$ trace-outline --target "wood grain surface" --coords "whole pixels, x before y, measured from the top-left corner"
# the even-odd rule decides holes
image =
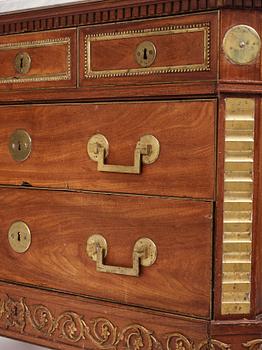
[[[215,100],[201,101],[194,101],[93,104],[36,105],[0,107],[0,183],[20,185],[25,181],[34,186],[52,187],[149,194],[214,199],[215,153],[215,132],[216,104]],[[88,140],[97,132],[105,135],[109,143],[109,155],[106,161],[109,164],[133,165],[135,147],[141,136],[152,133],[159,141],[160,145],[160,154],[156,163],[142,166],[142,174],[136,175],[97,172],[97,163],[89,158],[86,148]],[[32,137],[32,153],[26,161],[19,163],[13,160],[8,149],[9,138],[16,129],[25,129]]]
[[[153,198],[145,197],[70,193],[66,192],[13,189],[0,189],[1,207],[0,211],[1,225],[0,232],[1,236],[0,257],[2,262],[0,268],[0,279],[23,283],[111,300],[123,303],[187,314],[208,318],[210,314],[211,281],[212,271],[212,205],[207,202]],[[124,266],[128,267],[132,266],[132,254],[135,243],[139,238],[146,237],[154,241],[158,250],[157,260],[151,267],[142,268],[141,277],[120,276],[96,271],[96,263],[89,258],[86,253],[87,239],[94,234],[102,234],[108,242],[108,253],[104,263],[108,265]],[[29,250],[24,254],[15,253],[9,245],[7,235],[10,225],[16,220],[22,220],[31,228],[32,244]]]
[[[182,84],[171,84],[159,83],[152,88],[152,84],[144,84],[142,88],[137,88],[137,85],[128,86],[128,89],[117,85],[112,85],[109,90],[108,86],[98,87],[100,86],[88,88],[88,87],[79,89],[71,88],[63,89],[65,88],[46,89],[44,95],[42,89],[26,90],[0,90],[0,97],[2,104],[18,103],[25,103],[29,101],[38,103],[59,102],[88,102],[96,100],[97,102],[103,95],[103,101],[107,100],[112,101],[126,101],[127,99],[131,101],[152,100],[176,98],[184,99],[189,97],[194,98],[198,98],[201,96],[213,98],[217,90],[217,83],[212,81],[206,82],[186,82]],[[262,90],[261,86],[247,86],[244,84],[238,88],[241,90],[258,92]],[[228,88],[232,90],[232,86],[224,85],[222,86],[223,90],[229,89]]]

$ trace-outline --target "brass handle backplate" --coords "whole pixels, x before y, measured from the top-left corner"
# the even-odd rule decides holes
[[[141,137],[136,146],[134,153],[134,165],[130,166],[120,165],[113,165],[105,164],[105,160],[109,153],[109,144],[105,136],[101,134],[96,134],[89,139],[87,146],[87,151],[90,158],[98,163],[97,170],[103,172],[125,173],[134,174],[141,174],[141,164],[150,164],[154,162],[158,159],[160,151],[160,145],[158,140],[154,136],[150,135],[145,135]]]
[[[156,260],[157,256],[157,248],[155,244],[151,239],[147,238],[142,238],[138,240],[135,244],[133,251],[133,266],[129,268],[127,267],[112,266],[104,264],[104,259],[107,254],[107,242],[105,238],[101,235],[95,234],[88,238],[87,244],[87,254],[92,260],[96,261],[96,267],[97,271],[102,272],[138,277],[140,273],[140,265],[146,267],[153,265]]]

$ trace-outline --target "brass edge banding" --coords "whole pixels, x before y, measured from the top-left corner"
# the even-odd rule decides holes
[[[105,33],[87,34],[85,37],[85,78],[106,78],[126,76],[136,76],[156,74],[179,73],[210,71],[210,22],[205,23],[162,27],[158,27],[149,29],[133,30],[118,32]],[[160,67],[138,68],[119,70],[91,71],[91,42],[96,41],[101,41],[119,39],[129,38],[150,36],[169,35],[190,32],[199,32],[199,31],[204,33],[204,62],[201,64],[194,64],[166,67]]]
[[[255,117],[255,100],[243,98],[227,98],[225,101],[226,106],[225,125],[225,151],[224,174],[224,198],[223,221],[223,266],[222,289],[222,299],[221,312],[223,315],[232,314],[246,314],[250,313],[251,303],[251,277],[252,243],[253,205],[254,159],[254,139]]]
[[[65,38],[51,39],[35,41],[31,41],[16,43],[0,44],[0,51],[34,48],[50,46],[67,45],[67,68],[66,72],[62,73],[41,75],[32,75],[28,76],[23,75],[21,79],[19,76],[15,78],[14,77],[2,78],[0,76],[0,84],[13,83],[39,82],[57,81],[66,80],[71,80],[71,40],[69,36]]]

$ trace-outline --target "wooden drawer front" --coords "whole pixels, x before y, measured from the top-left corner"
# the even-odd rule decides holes
[[[52,86],[68,87],[76,85],[76,30],[62,30],[37,33],[32,34],[14,35],[4,37],[0,37],[0,89],[34,88],[39,87],[54,87]]]
[[[148,194],[155,194],[201,198],[214,198],[214,178],[215,166],[214,143],[216,101],[208,101],[125,103],[23,106],[0,107],[0,183],[21,185],[25,181],[34,186],[68,188]],[[160,146],[159,158],[153,164],[142,165],[141,174],[126,174],[97,171],[98,163],[92,160],[87,153],[87,143],[94,134],[102,134],[107,138],[109,145],[109,154],[105,161],[111,165],[133,165],[135,148],[141,136],[150,134],[158,139]],[[8,146],[10,137],[16,129],[25,129],[32,137],[32,152],[28,159],[22,162],[14,161],[9,152]]]
[[[43,291],[36,289],[0,283],[1,312],[0,317],[0,334],[9,337],[13,337],[57,349],[63,350],[78,349],[114,349],[119,350],[128,349],[132,350],[139,349],[143,350],[156,349],[168,350],[181,348],[188,349],[188,343],[197,346],[200,350],[204,350],[208,341],[208,321],[169,315],[162,315],[153,311],[122,306],[113,304],[69,296],[58,293]],[[16,310],[16,314],[10,312]]]
[[[80,40],[81,46],[81,86],[108,84],[122,84],[164,82],[172,82],[180,80],[198,80],[215,79],[216,63],[217,56],[216,51],[217,47],[216,42],[217,14],[209,14],[205,16],[201,15],[141,22],[135,23],[104,26],[94,28],[90,27],[81,30]],[[142,42],[150,42],[154,45],[146,48],[146,53],[142,45],[140,55],[135,51]],[[149,61],[142,60],[142,64],[136,60],[142,56],[149,59]]]
[[[210,308],[212,245],[212,204],[208,202],[188,201],[130,196],[83,194],[61,192],[13,189],[0,189],[1,213],[0,279],[24,283],[96,297],[125,303],[204,317],[208,317]],[[136,241],[143,237],[151,239],[157,247],[157,259],[152,266],[142,268],[138,277],[113,274],[96,271],[96,263],[86,253],[87,239],[95,234],[100,234],[107,240],[108,252],[104,262],[107,265],[132,267],[132,255]],[[31,231],[32,242],[28,251],[22,255],[11,250],[7,236],[10,225],[19,219],[27,224]]]

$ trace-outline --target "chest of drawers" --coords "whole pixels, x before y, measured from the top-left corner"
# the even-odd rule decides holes
[[[193,0],[175,1],[136,0],[112,1],[83,1],[81,3],[0,15],[0,260],[0,335],[57,349],[202,350],[259,350],[262,346],[262,326],[261,177],[261,69],[262,1]]]

